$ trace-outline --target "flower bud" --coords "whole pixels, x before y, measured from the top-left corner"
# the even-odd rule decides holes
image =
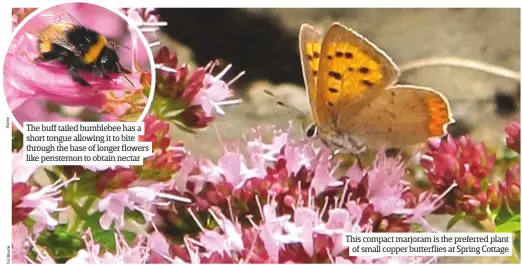
[[[501,204],[501,197],[499,192],[497,188],[491,183],[489,183],[488,186],[486,193],[487,193],[487,198],[490,209],[497,209]]]
[[[520,128],[520,123],[518,122],[512,122],[512,123],[508,125],[505,129],[506,137],[506,145],[511,149],[517,152],[518,153],[520,153],[520,133],[521,135]]]

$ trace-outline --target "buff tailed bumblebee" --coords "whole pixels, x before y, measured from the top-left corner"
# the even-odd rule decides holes
[[[80,24],[79,22],[63,9],[55,7],[51,10],[43,12],[41,15],[50,21],[51,23],[36,34],[38,38],[37,45],[37,49],[40,55],[34,60],[37,62],[57,62],[67,67],[68,72],[73,80],[83,86],[91,86],[81,75],[81,72],[89,72],[95,76],[106,79],[110,79],[109,74],[122,74],[133,86],[132,82],[124,75],[132,73],[122,66],[115,50],[116,44],[110,42],[101,34]],[[108,47],[111,43],[113,47]]]

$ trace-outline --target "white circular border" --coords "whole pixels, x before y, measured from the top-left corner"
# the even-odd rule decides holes
[[[149,110],[151,106],[154,94],[156,83],[156,72],[154,59],[150,45],[143,33],[134,22],[133,22],[124,14],[120,11],[114,8],[109,8],[96,3],[100,1],[81,0],[83,1],[65,1],[58,4],[46,5],[35,10],[20,23],[17,26],[12,33],[11,40],[7,46],[7,50],[4,52],[2,60],[2,75],[0,76],[2,96],[7,107],[10,111],[10,116],[12,121],[23,134],[26,133],[24,129],[15,118],[13,112],[10,108],[5,95],[5,89],[3,85],[3,81],[4,75],[3,71],[6,57],[13,39],[24,26],[31,19],[47,9],[66,4],[81,3],[91,4],[110,11],[116,14],[126,21],[129,26],[134,30],[135,30],[138,36],[145,45],[145,49],[149,58],[151,75],[151,85],[147,103],[142,113],[136,122],[142,122]],[[55,122],[60,124],[60,121]],[[45,120],[40,122],[46,122]],[[90,123],[86,121],[85,123]]]

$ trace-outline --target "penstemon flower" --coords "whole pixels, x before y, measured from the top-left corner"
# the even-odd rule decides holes
[[[5,92],[9,106],[20,123],[27,121],[45,121],[62,120],[57,115],[66,119],[62,113],[50,113],[46,115],[49,111],[45,109],[37,115],[25,115],[20,109],[36,100],[49,102],[58,106],[69,106],[84,107],[86,113],[101,114],[100,119],[108,121],[116,120],[129,121],[135,121],[143,111],[147,102],[150,86],[140,83],[141,75],[151,75],[143,69],[150,69],[150,65],[144,45],[131,27],[130,34],[123,34],[126,27],[119,16],[93,5],[80,3],[63,6],[81,21],[82,25],[98,29],[106,36],[121,39],[126,43],[119,43],[130,49],[117,49],[120,60],[125,69],[132,69],[131,73],[126,76],[135,85],[143,85],[137,88],[132,85],[122,76],[111,76],[110,80],[95,77],[87,73],[81,75],[94,89],[82,86],[72,80],[66,69],[61,65],[46,63],[37,63],[32,60],[38,56],[36,48],[37,37],[32,33],[53,22],[43,16],[36,16],[26,23],[23,29],[18,32],[11,43],[4,65],[4,82]],[[13,23],[18,23],[33,9],[14,9],[13,14]],[[97,13],[97,19],[93,20],[84,14]],[[148,27],[141,29],[153,34],[157,27],[152,30]],[[100,25],[110,24],[115,26],[107,28]],[[133,20],[140,16],[134,14]],[[132,15],[138,11],[131,11]],[[53,78],[40,78],[44,76]]]

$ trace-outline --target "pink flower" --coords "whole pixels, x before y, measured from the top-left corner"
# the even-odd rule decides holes
[[[36,246],[36,242],[33,239],[29,238],[28,239],[28,240],[32,246],[33,251],[36,253],[36,259],[39,264],[56,264],[56,262],[54,260],[48,253],[45,249],[40,249]],[[35,262],[29,258],[27,256],[27,259],[33,264],[37,262]]]
[[[268,199],[268,203],[262,207],[262,212],[263,224],[258,229],[260,230],[259,235],[260,238],[263,242],[264,247],[270,259],[269,261],[275,262],[279,262],[279,252],[285,249],[285,245],[295,243],[301,243],[302,239],[300,236],[300,230],[290,220],[291,216],[287,215],[277,216],[276,212],[278,204],[274,201],[274,197]]]
[[[320,224],[320,220],[317,212],[313,209],[306,207],[300,207],[295,210],[294,215],[294,222],[297,229],[299,229],[299,236],[301,240],[301,244],[302,244],[307,254],[312,257],[314,253],[314,237],[313,239],[314,228]]]
[[[20,208],[30,208],[34,209],[28,215],[36,221],[32,231],[35,233],[39,233],[46,227],[50,229],[54,229],[58,222],[51,214],[52,213],[65,210],[58,207],[62,199],[59,195],[60,193],[60,188],[67,185],[71,182],[79,180],[78,178],[74,177],[64,182],[59,180],[53,184],[45,186],[39,190],[27,194],[19,205]]]
[[[499,183],[499,190],[503,197],[503,201],[504,201],[509,210],[518,213],[520,210],[520,202],[521,198],[520,187],[520,165],[515,165],[510,168],[506,170],[505,179],[502,183]]]
[[[219,228],[224,234],[226,238],[225,243],[228,249],[232,251],[239,252],[243,251],[244,245],[242,238],[241,230],[241,226],[238,224],[234,224],[229,220],[220,212],[214,212],[214,210],[209,210],[210,213],[217,223]]]
[[[29,250],[29,246],[27,240],[29,236],[28,229],[23,224],[19,223],[20,224],[12,225],[12,263],[18,263],[23,264],[27,263],[27,254]]]
[[[228,86],[240,76],[237,77],[232,81],[228,84],[221,80],[220,80],[232,66],[228,65],[222,72],[215,76],[209,75],[211,74],[206,74],[203,79],[203,88],[199,90],[199,91],[192,100],[191,105],[200,105],[205,113],[207,117],[212,116],[214,109],[219,115],[224,115],[224,111],[222,110],[220,106],[225,105],[236,104],[242,101],[240,100],[232,100],[226,101],[224,100],[232,96],[232,92]]]
[[[289,174],[297,174],[302,167],[304,167],[312,171],[315,170],[316,162],[314,165],[314,161],[319,153],[319,150],[314,148],[311,144],[287,144],[284,149],[283,155],[286,160],[286,169]]]
[[[337,180],[332,176],[337,168],[338,167],[334,167],[330,172],[328,168],[329,166],[328,160],[329,154],[328,152],[323,152],[321,155],[320,161],[317,166],[315,172],[314,178],[313,178],[311,183],[311,187],[315,192],[316,196],[317,195],[324,191],[328,187],[338,187],[343,185],[343,182]]]
[[[23,164],[24,156],[24,155],[23,151],[19,151],[21,152],[13,153],[12,158],[12,182],[14,183],[21,182],[26,183],[31,177],[41,166],[37,165],[27,165]]]
[[[457,186],[457,184],[454,184],[447,189],[444,193],[433,198],[427,192],[423,193],[419,196],[419,202],[415,208],[413,209],[404,210],[403,213],[410,215],[404,222],[409,223],[414,223],[419,224],[423,226],[425,231],[429,232],[436,231],[424,218],[426,216],[430,214],[443,204],[443,199],[453,188]]]
[[[150,249],[143,246],[146,239],[139,237],[133,247],[129,246],[124,237],[119,232],[114,234],[116,246],[116,254],[107,251],[101,255],[101,248],[99,244],[95,243],[89,227],[83,237],[86,248],[79,250],[76,256],[68,260],[65,264],[127,264],[132,263],[143,264],[148,260]]]
[[[104,104],[105,96],[100,92],[95,92],[90,88],[81,86],[73,81],[65,68],[60,65],[44,64],[32,62],[27,56],[32,58],[36,57],[36,38],[22,31],[20,31],[13,40],[8,53],[5,59],[4,68],[4,89],[9,106],[12,111],[15,111],[22,103],[31,98],[41,98],[51,101],[60,105],[83,106],[91,106],[100,107]],[[85,75],[86,81],[100,89],[119,89],[128,84],[124,78],[113,80],[107,80]]]
[[[35,8],[12,8],[12,29],[14,32],[15,27],[20,23],[29,15],[37,9]]]
[[[110,80],[95,77],[88,73],[81,73],[85,80],[98,90],[94,91],[92,88],[81,86],[74,82],[63,65],[47,63],[36,63],[31,60],[38,56],[35,32],[54,21],[43,12],[37,15],[24,25],[23,29],[19,31],[11,43],[4,65],[4,87],[9,106],[13,112],[26,100],[36,98],[48,100],[60,105],[79,106],[91,106],[100,109],[106,100],[102,90],[114,90],[126,87],[132,87],[123,76],[115,76]],[[86,20],[84,25],[90,27],[90,19],[93,9],[98,14],[102,12],[109,12],[112,20],[122,21],[122,26],[126,23],[121,17],[95,5],[79,4],[84,7],[92,7],[89,12],[80,12],[73,16],[79,20]],[[75,4],[62,5],[67,12],[76,13]],[[138,84],[139,74],[129,76],[133,83]],[[97,16],[98,23],[103,18]],[[104,29],[95,28],[100,32]],[[136,44],[143,46],[142,42]],[[135,50],[136,47],[129,47]],[[111,32],[101,32],[107,34]]]
[[[436,193],[443,193],[451,186],[455,183],[459,186],[447,195],[444,201],[445,202],[441,208],[441,212],[453,214],[459,210],[463,210],[468,214],[474,216],[480,220],[486,218],[487,214],[488,202],[486,195],[482,189],[481,184],[486,177],[491,174],[495,163],[495,154],[488,154],[486,146],[482,143],[474,143],[469,136],[461,136],[457,141],[449,135],[446,140],[434,142],[430,142],[428,151],[421,159],[421,164],[427,171],[428,178]]]
[[[404,187],[401,181],[404,174],[404,166],[400,159],[401,158],[387,158],[383,149],[378,154],[373,166],[367,173],[368,183],[367,199],[373,204],[375,211],[387,216],[403,208],[406,203],[401,199],[401,195],[404,191]]]
[[[237,152],[227,152],[218,160],[218,165],[221,170],[221,172],[228,183],[230,183],[237,189],[241,188],[244,184],[247,181],[251,178],[258,176],[254,171],[248,168],[244,162],[244,156]]]
[[[130,8],[121,10],[132,20],[141,30],[148,42],[152,45],[159,45],[158,38],[156,32],[159,31],[159,28],[168,25],[164,22],[159,22],[159,16],[154,14],[155,10],[148,8],[149,9],[141,8]],[[146,51],[143,45],[139,45],[136,51],[137,63],[138,61],[139,65],[146,69],[150,69],[150,62]],[[128,46],[136,47],[135,43],[141,41],[136,34],[132,34],[126,37],[122,43],[122,44]],[[126,58],[131,59],[133,55],[129,53],[130,56],[125,56],[123,61],[124,63]],[[134,33],[133,28],[129,28],[129,32]],[[128,62],[132,65],[132,60]]]
[[[135,183],[136,186],[106,195],[98,204],[98,208],[103,214],[100,220],[100,226],[104,229],[109,229],[114,221],[117,228],[123,228],[125,220],[124,216],[126,207],[130,210],[136,210],[142,213],[145,219],[150,221],[154,214],[151,209],[158,204],[164,206],[169,204],[169,202],[161,202],[156,200],[161,198],[179,202],[190,203],[190,199],[160,192],[160,190],[165,189],[166,185],[159,183],[152,185],[148,187],[144,186],[139,186],[139,183]]]
[[[24,182],[17,182],[12,184],[12,224],[16,224],[22,222],[26,220],[29,214],[35,208],[29,207],[20,207],[21,203],[22,203],[25,196],[31,192],[31,186]]]
[[[518,153],[520,153],[520,134],[521,136],[520,127],[520,123],[518,122],[512,122],[512,123],[507,126],[506,126],[505,130],[506,136],[506,143],[509,148],[517,152]]]
[[[81,120],[71,117],[66,117],[57,112],[49,112],[45,105],[45,100],[36,98],[30,98],[23,102],[13,113],[14,116],[21,126],[23,126],[24,122],[55,121],[55,122],[66,121],[70,121],[72,122]]]
[[[154,231],[148,235],[148,244],[150,249],[154,252],[161,255],[162,257],[169,256],[169,245],[164,235],[157,231]]]
[[[329,218],[326,224],[326,232],[332,237],[333,241],[333,247],[331,250],[332,255],[336,256],[348,247],[343,247],[343,233],[354,232],[362,232],[362,228],[359,226],[360,214],[362,214],[362,210],[352,201],[351,213],[349,210],[341,208],[335,208],[329,211]]]

